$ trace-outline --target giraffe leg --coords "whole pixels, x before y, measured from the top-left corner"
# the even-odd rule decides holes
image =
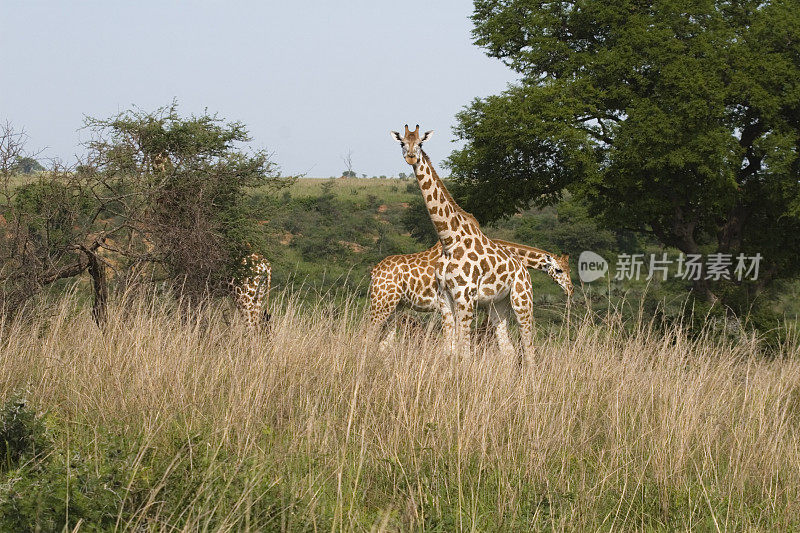
[[[255,327],[251,311],[251,309],[242,307],[241,310],[242,315],[245,321],[245,326],[248,331],[252,331]]]
[[[384,283],[379,285],[373,282],[370,292],[370,320],[374,329],[382,328],[386,323],[389,318],[396,310],[401,298],[399,287],[394,284]],[[396,325],[392,323],[386,336],[381,341],[379,345],[379,351],[385,351],[388,346],[392,343],[396,335]]]
[[[457,345],[455,335],[455,323],[452,300],[446,290],[440,289],[437,294],[439,310],[442,316],[442,323],[443,333],[451,354],[456,354]]]
[[[249,310],[248,315],[248,325],[249,329],[255,329],[261,325],[262,313],[262,307],[261,302],[255,301],[252,306]]]
[[[523,350],[524,363],[531,366],[534,362],[533,329],[533,297],[532,284],[527,269],[521,269],[513,286],[509,296],[510,303],[519,324],[520,334]]]
[[[455,331],[454,338],[457,344],[456,351],[463,359],[468,359],[471,355],[471,338],[470,331],[474,313],[475,300],[466,290],[456,294],[454,298],[455,308]]]
[[[262,325],[268,326],[271,319],[271,315],[269,312],[269,299],[271,288],[271,266],[267,265],[266,269],[264,286],[263,286],[260,294],[261,306],[258,319]]]
[[[504,356],[513,356],[515,352],[514,346],[510,339],[508,329],[508,321],[510,310],[508,301],[503,300],[491,306],[489,310],[489,323],[494,329],[499,348],[501,352]]]
[[[389,346],[393,344],[396,338],[397,334],[397,328],[395,323],[392,323],[383,339],[380,341],[378,349],[379,352],[383,352],[387,350]]]

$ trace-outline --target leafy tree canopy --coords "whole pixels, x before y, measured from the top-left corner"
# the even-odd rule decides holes
[[[485,221],[507,216],[533,203],[545,205],[556,200],[565,188],[571,188],[587,202],[591,213],[611,228],[650,232],[663,243],[687,252],[760,253],[765,257],[756,292],[775,278],[794,276],[800,269],[796,251],[800,246],[800,9],[797,1],[588,0],[559,2],[528,0],[475,0],[473,18],[475,43],[520,74],[521,80],[500,95],[475,100],[459,113],[456,134],[467,143],[447,160],[453,176],[464,188],[466,208]],[[708,285],[701,281],[695,288],[711,300],[716,299]]]
[[[45,170],[45,169],[35,158],[27,156],[22,156],[17,158],[15,170],[23,174],[31,174],[34,172],[39,172]]]

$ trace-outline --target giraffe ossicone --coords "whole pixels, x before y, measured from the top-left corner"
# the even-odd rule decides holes
[[[404,136],[392,131],[391,136],[400,143],[404,159],[412,166],[430,217],[443,249],[435,263],[435,276],[445,332],[450,341],[451,350],[469,357],[471,346],[469,331],[476,305],[488,306],[490,323],[494,326],[501,350],[509,355],[515,352],[508,334],[508,318],[512,310],[519,324],[524,356],[529,362],[533,356],[532,306],[533,300],[530,274],[517,257],[502,246],[489,239],[481,230],[474,217],[457,205],[435,170],[429,158],[422,149],[422,144],[432,136],[432,130],[419,135],[419,126],[412,132],[406,124]]]

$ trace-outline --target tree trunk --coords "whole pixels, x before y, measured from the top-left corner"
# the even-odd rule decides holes
[[[676,206],[672,221],[672,226],[668,232],[662,227],[654,225],[653,228],[658,237],[661,242],[669,243],[675,246],[685,254],[700,254],[700,249],[694,237],[694,232],[697,226],[698,221],[697,217],[692,215],[686,216],[681,206]],[[692,291],[701,299],[713,305],[719,301],[719,297],[712,292],[710,282],[701,275],[700,279],[692,280]]]
[[[102,328],[107,319],[107,311],[108,289],[105,267],[94,250],[84,249],[89,261],[88,269],[93,281],[94,299],[92,311],[92,315],[96,323]]]
[[[719,297],[718,297],[711,291],[709,282],[710,281],[702,278],[693,281],[692,289],[700,298],[709,303],[713,305],[719,301]]]

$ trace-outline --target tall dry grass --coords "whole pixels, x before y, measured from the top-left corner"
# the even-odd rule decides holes
[[[73,297],[37,309],[34,317],[0,324],[0,394],[4,400],[16,392],[42,413],[55,445],[51,455],[78,453],[89,466],[84,476],[108,476],[112,529],[145,531],[334,530],[721,530],[797,530],[800,526],[800,359],[797,342],[790,342],[777,357],[764,358],[754,338],[733,344],[703,336],[691,339],[678,328],[662,331],[645,323],[626,328],[616,320],[575,319],[573,330],[538,338],[537,364],[521,371],[515,361],[504,360],[493,347],[480,347],[472,360],[457,362],[447,355],[436,333],[407,335],[382,355],[355,305],[301,309],[291,297],[283,297],[269,333],[248,334],[235,319],[231,325],[224,306],[213,304],[187,313],[159,300],[135,300],[115,307],[104,335]],[[69,529],[91,530],[93,515],[73,513]],[[111,467],[110,447],[125,466]]]

